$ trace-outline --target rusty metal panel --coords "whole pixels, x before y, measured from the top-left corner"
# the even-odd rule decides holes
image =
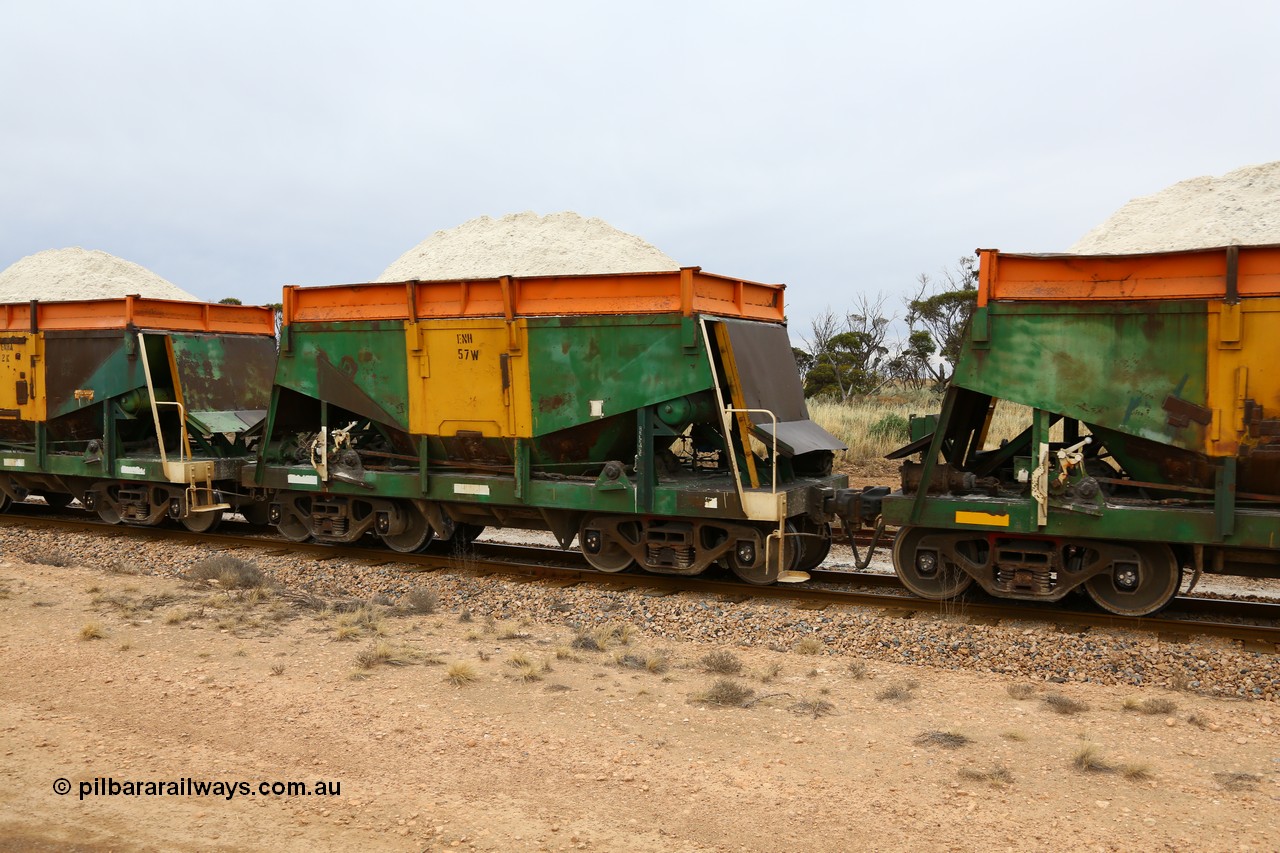
[[[1204,301],[1096,302],[990,303],[990,346],[966,346],[958,362],[954,382],[957,386],[1068,416],[1133,436],[1192,451],[1203,449],[1206,429],[1198,412],[1207,406],[1206,371],[1207,318]],[[1173,411],[1164,406],[1171,399]]]
[[[533,434],[538,437],[713,388],[710,366],[693,319],[670,315],[621,315],[617,316],[548,318],[528,321],[528,358]]]
[[[52,419],[79,411],[89,405],[120,396],[146,386],[141,361],[136,354],[136,338],[122,331],[45,332],[46,363],[45,372],[45,391],[47,395],[48,417]],[[164,354],[159,347],[153,355],[163,362]]]
[[[292,348],[278,359],[275,384],[379,422],[407,431],[409,426],[408,367],[404,322],[384,322],[316,324],[294,325],[291,330]]]
[[[220,336],[196,334],[172,334],[170,340],[180,396],[188,412],[211,427],[216,419],[221,426],[233,426],[235,422],[216,418],[216,413],[264,411],[268,404],[275,363],[275,346],[273,338],[262,336]],[[219,432],[243,431],[243,425],[238,429],[215,429]]]

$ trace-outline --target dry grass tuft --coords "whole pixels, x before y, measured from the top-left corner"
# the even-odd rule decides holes
[[[799,714],[809,715],[816,719],[820,717],[833,714],[835,710],[835,706],[829,701],[820,699],[812,700],[803,700],[803,699],[790,706],[790,710]]]
[[[387,633],[386,626],[379,610],[367,605],[361,605],[355,609],[339,615],[336,620],[335,634],[339,640],[352,639],[362,636],[366,632],[376,636],[382,636]]]
[[[644,656],[644,669],[649,672],[655,674],[662,674],[667,672],[670,667],[669,657],[664,653],[659,651],[649,653]]]
[[[559,645],[554,650],[555,659],[562,660],[576,661],[580,659],[575,655],[570,647],[565,645]]]
[[[83,641],[102,639],[107,636],[101,625],[95,621],[91,621],[82,626],[79,633],[79,638]]]
[[[722,707],[743,707],[752,700],[755,695],[754,689],[730,678],[719,678],[710,687],[692,697],[695,702]]]
[[[1231,791],[1252,790],[1262,779],[1261,775],[1243,772],[1236,771],[1232,772],[1219,772],[1214,774],[1214,780],[1225,789]]]
[[[885,455],[906,443],[906,437],[896,430],[884,428],[887,421],[906,423],[909,415],[940,411],[941,400],[926,389],[917,391],[897,388],[890,393],[866,396],[844,403],[822,398],[807,400],[811,419],[847,445],[848,450],[838,455],[835,463],[881,461]],[[998,447],[1000,440],[1016,437],[1030,422],[1029,409],[1001,400],[994,412],[988,434],[987,447]]]
[[[335,629],[334,637],[338,641],[352,641],[361,637],[362,633],[360,629],[354,625],[346,625],[340,624]]]
[[[578,650],[592,652],[600,652],[604,650],[593,633],[586,631],[578,631],[571,641],[570,647]]]
[[[1052,710],[1059,714],[1068,715],[1076,714],[1089,710],[1089,706],[1083,702],[1059,693],[1048,693],[1043,698],[1043,702]]]
[[[518,668],[528,667],[532,665],[530,659],[524,653],[514,653],[507,659],[506,664],[511,667]]]
[[[847,669],[850,676],[856,680],[864,680],[872,676],[866,662],[859,660],[849,662]]]
[[[1122,765],[1119,769],[1125,779],[1136,782],[1147,781],[1154,777],[1149,764],[1128,764]]]
[[[1187,716],[1187,723],[1202,729],[1208,728],[1211,721],[1204,715],[1198,712],[1193,712]]]
[[[825,643],[817,635],[807,635],[795,644],[794,650],[796,653],[804,655],[816,655],[821,654],[825,651],[826,647]]]
[[[667,656],[661,652],[638,653],[626,652],[615,654],[613,660],[616,665],[626,668],[643,670],[656,674],[664,673],[670,668]]]
[[[176,625],[198,617],[202,614],[202,609],[194,609],[183,607],[177,607],[168,611],[164,617],[164,624],[169,625]]]
[[[184,575],[186,579],[194,581],[214,581],[224,589],[248,589],[264,586],[266,582],[263,574],[256,564],[225,554],[218,554],[200,561],[193,565]]]
[[[1073,763],[1076,768],[1084,772],[1105,773],[1113,772],[1115,769],[1103,759],[1096,745],[1087,743],[1079,748],[1073,757]]]
[[[425,615],[432,614],[437,610],[439,602],[437,594],[433,591],[425,588],[415,588],[401,598],[399,604],[402,611],[407,613]]]
[[[881,701],[903,702],[911,699],[914,695],[914,691],[917,686],[916,681],[896,681],[889,684],[877,694],[876,698]]]
[[[914,737],[914,743],[923,746],[936,746],[948,749],[957,749],[971,743],[971,739],[960,733],[952,731],[928,730]]]
[[[1001,737],[1011,741],[1020,742],[1024,742],[1028,739],[1026,735],[1019,731],[1007,731],[1001,733]]]
[[[995,786],[1012,784],[1014,780],[1012,773],[1002,765],[995,765],[989,769],[981,770],[974,768],[962,768],[957,772],[961,778],[973,781],[987,782]]]
[[[448,665],[444,679],[456,687],[461,687],[476,681],[479,677],[475,669],[468,663],[461,661],[456,661]]]
[[[1138,712],[1148,715],[1166,715],[1176,711],[1177,707],[1176,703],[1169,699],[1161,697],[1155,697],[1142,700],[1131,698],[1126,699],[1123,704],[1124,709]]]
[[[458,621],[462,623],[469,623],[473,621],[473,615],[469,609],[463,609],[459,616]]]
[[[581,629],[577,631],[570,645],[575,649],[586,651],[603,651],[616,646],[625,646],[630,644],[636,632],[635,627],[625,623],[609,623],[594,629]]]
[[[743,669],[742,661],[732,652],[724,649],[716,649],[702,656],[698,661],[700,668],[705,672],[723,675],[739,675]]]
[[[597,632],[597,636],[604,648],[614,645],[630,645],[636,635],[637,630],[634,626],[627,623],[613,622],[602,626]]]
[[[761,683],[767,684],[771,682],[783,671],[783,665],[777,662],[773,662],[767,666],[764,670],[757,674],[756,676]]]
[[[394,647],[384,641],[377,641],[356,654],[356,664],[365,669],[372,669],[380,665],[399,666],[410,665],[417,662],[420,656],[416,651],[405,647]]]
[[[1022,683],[1009,684],[1006,689],[1009,696],[1017,700],[1026,700],[1034,697],[1038,691],[1034,685]]]
[[[518,667],[514,677],[523,682],[533,682],[540,681],[542,677],[537,666],[533,665],[531,662],[522,666]]]
[[[277,663],[271,666],[270,671],[273,676],[279,676],[283,674],[286,668],[284,664]]]

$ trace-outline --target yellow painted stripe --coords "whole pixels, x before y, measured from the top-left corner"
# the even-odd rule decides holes
[[[983,512],[957,511],[955,515],[955,522],[959,524],[969,524],[1008,527],[1010,523],[1010,518],[1008,514],[998,515]]]

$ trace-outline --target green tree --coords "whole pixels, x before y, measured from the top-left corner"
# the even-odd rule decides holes
[[[975,258],[966,256],[960,258],[955,269],[943,269],[941,280],[931,280],[927,274],[921,274],[917,280],[919,286],[915,297],[904,300],[907,308],[906,321],[911,332],[905,352],[910,354],[906,360],[941,389],[949,384],[967,332],[976,302],[979,270]]]
[[[852,310],[839,317],[829,307],[818,315],[811,323],[811,339],[806,341],[805,360],[798,359],[798,364],[805,373],[804,385],[806,397],[827,396],[845,402],[855,396],[872,393],[889,380],[890,349],[884,342],[891,319],[884,316],[883,307],[886,298],[861,296]]]

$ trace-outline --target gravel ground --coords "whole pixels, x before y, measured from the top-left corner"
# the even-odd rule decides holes
[[[715,644],[811,650],[816,662],[842,657],[991,673],[1012,679],[1179,688],[1210,695],[1277,701],[1280,697],[1280,655],[1242,651],[1238,642],[1205,637],[1174,643],[1146,633],[1092,629],[1060,629],[1040,623],[969,623],[962,602],[909,618],[864,608],[832,606],[817,610],[774,600],[735,600],[700,594],[668,594],[640,589],[620,591],[588,584],[531,583],[470,572],[463,557],[457,571],[405,572],[392,565],[271,553],[285,548],[278,543],[260,550],[240,549],[234,555],[255,562],[273,582],[291,590],[309,592],[324,598],[377,599],[387,605],[419,586],[436,592],[443,609],[485,618],[584,628],[613,622],[633,625],[652,642],[678,638]],[[152,540],[0,527],[0,553],[33,562],[104,567],[131,574],[178,575],[212,553],[206,548]],[[519,542],[537,541],[519,531]]]

